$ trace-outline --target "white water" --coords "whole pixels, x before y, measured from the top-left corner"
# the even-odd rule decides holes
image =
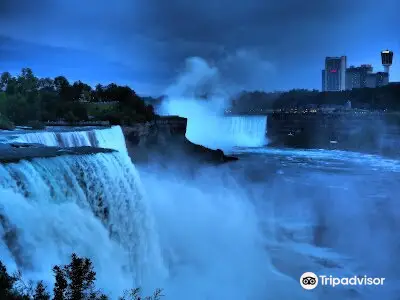
[[[113,153],[78,156],[64,156],[44,159],[38,158],[31,161],[0,165],[0,215],[4,216],[6,223],[0,224],[0,234],[16,229],[17,241],[0,240],[0,257],[12,271],[19,267],[26,277],[32,279],[52,281],[51,267],[57,264],[68,263],[72,253],[91,258],[94,263],[98,276],[99,285],[114,298],[122,294],[122,290],[142,285],[148,293],[158,285],[168,273],[164,267],[159,249],[157,235],[154,231],[152,219],[138,173],[127,154],[124,138],[120,127],[113,127],[109,129],[71,132],[38,132],[19,135],[14,141],[28,143],[40,143],[49,146],[64,146],[68,147],[87,146],[94,146],[115,149],[120,151]]]
[[[231,173],[205,167],[198,169],[193,178],[175,168],[166,170],[152,165],[142,171],[140,178],[126,151],[121,129],[117,128],[91,131],[98,141],[103,136],[102,145],[111,148],[123,147],[121,152],[81,156],[65,156],[0,165],[0,213],[7,220],[0,225],[0,235],[15,229],[17,240],[0,241],[0,257],[11,271],[19,267],[27,278],[36,280],[45,279],[51,288],[52,277],[51,270],[52,265],[68,263],[72,251],[92,259],[98,276],[98,286],[115,299],[126,288],[143,286],[147,292],[156,287],[162,287],[167,299],[251,299],[320,299],[322,293],[305,293],[298,284],[298,274],[307,270],[323,274],[354,275],[359,265],[332,250],[312,246],[312,228],[315,221],[304,213],[304,198],[298,198],[298,204],[288,201],[287,193],[268,185],[268,195],[252,195],[246,190],[248,182],[239,182],[231,178]],[[349,294],[340,289],[334,289],[324,299],[347,299]],[[284,202],[292,206],[291,215],[281,215],[276,205]],[[370,299],[380,294],[380,290],[359,290],[362,299]],[[328,152],[311,151],[303,156],[318,160]],[[41,138],[38,132],[30,141],[50,144],[48,134]],[[283,239],[282,231],[293,232],[295,241]],[[265,210],[253,206],[253,201],[264,204]],[[340,267],[323,267],[324,260]],[[88,136],[85,132],[79,131],[75,136]],[[303,223],[293,223],[299,216]],[[351,211],[360,212],[355,205]]]
[[[267,116],[228,116],[224,117],[214,116],[210,116],[204,119],[204,116],[188,118],[186,137],[191,141],[195,143],[200,144],[213,149],[219,148],[227,150],[237,147],[259,147],[264,146],[267,142],[266,138],[267,122]]]
[[[74,131],[50,131],[51,129],[47,131],[27,132],[19,134],[17,132],[17,137],[9,140],[14,142],[25,143],[42,144],[47,146],[60,147],[73,147],[88,146],[112,149],[116,150],[125,154],[127,153],[124,137],[121,127],[117,126],[113,126],[110,128],[101,128],[95,129],[92,128],[88,130],[81,129]]]
[[[115,297],[123,288],[136,286],[141,283],[146,287],[162,287],[167,299],[187,300],[222,299],[261,299],[265,300],[288,299],[350,299],[348,293],[341,294],[339,289],[330,290],[333,294],[338,291],[339,295],[320,296],[325,290],[310,292],[302,290],[298,281],[299,274],[305,271],[315,271],[321,274],[351,274],[357,266],[346,262],[345,257],[332,251],[311,245],[313,218],[305,213],[304,206],[315,190],[309,189],[307,196],[298,194],[296,189],[282,189],[279,181],[270,183],[268,170],[264,170],[265,181],[262,188],[253,195],[248,190],[249,181],[236,181],[228,174],[218,169],[203,167],[196,169],[195,175],[179,173],[179,166],[185,163],[184,157],[171,170],[150,166],[140,172],[145,192],[141,188],[139,176],[126,155],[126,149],[120,127],[106,131],[96,130],[89,134],[82,132],[53,137],[30,136],[29,139],[19,136],[20,142],[42,142],[48,145],[81,145],[85,143],[119,150],[120,154],[103,154],[81,157],[60,157],[2,166],[0,175],[9,176],[0,192],[0,213],[4,214],[12,225],[19,228],[17,246],[0,244],[0,255],[9,267],[25,266],[24,273],[31,278],[41,279],[51,277],[51,266],[57,263],[66,263],[72,251],[90,257],[94,262],[101,288]],[[212,106],[195,100],[191,102],[185,98],[171,98],[169,102],[170,113],[189,117],[188,137],[199,138],[214,148],[223,146],[260,146],[261,121],[255,119],[250,131],[245,124],[250,119],[225,119],[218,110],[212,111]],[[362,255],[378,263],[376,250],[381,248],[364,243],[373,231],[366,231],[362,221],[371,207],[364,204],[353,189],[351,196],[346,190],[337,198],[329,197],[329,204],[320,201],[338,233],[351,231],[348,235],[340,234],[339,241],[346,246],[355,246],[352,254],[357,254],[362,245],[368,248]],[[103,201],[114,208],[110,221],[103,223],[104,217],[94,217],[99,211],[99,192]],[[302,235],[297,241],[282,240],[279,232],[283,229]],[[381,291],[374,288],[373,293],[366,293],[357,299],[378,299]],[[285,201],[291,208],[286,215],[279,214],[279,205]],[[317,179],[306,172],[300,174],[297,180]],[[324,267],[320,260],[339,265],[335,268]],[[326,179],[312,182],[316,185],[333,184]],[[253,202],[264,203],[265,210],[255,209]],[[345,222],[336,221],[334,213],[345,216]],[[317,160],[320,156],[306,153],[304,156]],[[302,223],[293,223],[293,217],[301,218]],[[375,244],[383,244],[386,239],[381,237]],[[349,234],[353,236],[354,244],[348,241]],[[219,139],[228,136],[222,145]],[[110,238],[109,230],[117,232]],[[383,262],[388,266],[388,255]],[[86,182],[82,187],[76,182]],[[363,203],[363,211],[357,206]],[[348,207],[349,198],[353,205]],[[342,181],[333,183],[344,185]],[[396,298],[380,297],[389,300]],[[347,186],[354,182],[349,180]]]
[[[203,60],[199,58],[192,58],[187,60],[186,70],[180,75],[175,84],[169,87],[165,93],[168,96],[163,101],[158,113],[164,115],[177,115],[188,119],[188,123],[186,133],[186,137],[193,143],[200,144],[213,149],[230,149],[234,147],[257,147],[264,146],[267,142],[266,138],[267,120],[267,116],[225,116],[224,113],[229,104],[230,95],[221,86],[219,80],[219,74],[218,70],[208,64]],[[201,99],[203,93],[207,93],[208,99]]]
[[[144,184],[148,189],[149,199],[157,221],[157,226],[165,259],[172,276],[167,280],[165,291],[168,299],[192,299],[196,300],[209,299],[263,299],[267,300],[286,299],[313,299],[313,295],[302,291],[297,281],[279,272],[271,263],[269,253],[266,248],[267,243],[260,229],[257,214],[244,188],[236,184],[234,180],[219,170],[205,167],[197,170],[197,175],[193,178],[175,168],[167,170],[153,166],[141,174]],[[150,189],[159,185],[162,189]]]
[[[304,294],[296,281],[276,271],[271,264],[253,207],[240,187],[227,189],[223,181],[216,180],[213,173],[206,170],[202,178],[192,181],[171,170],[166,173],[156,169],[144,173],[146,191],[144,191],[138,173],[126,153],[126,148],[117,126],[112,131],[108,129],[91,131],[97,140],[104,137],[100,145],[110,148],[123,147],[121,152],[81,156],[64,156],[0,165],[0,214],[6,218],[0,227],[3,234],[15,230],[16,239],[1,240],[0,245],[0,257],[11,271],[20,268],[26,278],[36,280],[43,279],[52,284],[52,265],[68,263],[72,252],[92,259],[98,276],[98,286],[115,299],[126,288],[141,286],[148,292],[156,287],[164,288],[167,299],[221,299],[227,297],[231,299],[270,299],[283,298],[310,299],[310,294]],[[58,145],[80,146],[91,139],[83,139],[90,134],[81,131],[74,133],[59,132],[56,140],[47,132],[42,136],[38,133],[18,137],[18,141]]]

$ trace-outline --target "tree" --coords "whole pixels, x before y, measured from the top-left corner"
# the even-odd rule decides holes
[[[18,76],[14,78],[8,71],[0,75],[0,112],[2,116],[3,127],[11,128],[14,126],[3,126],[4,122],[19,125],[39,124],[43,121],[63,119],[73,122],[89,120],[89,110],[92,117],[98,120],[116,121],[120,124],[131,124],[140,121],[150,120],[154,118],[154,111],[146,106],[143,100],[128,86],[120,86],[114,83],[104,86],[98,84],[94,90],[86,83],[77,80],[71,85],[66,77],[58,76],[53,79],[49,78],[37,78],[30,68],[24,68]],[[100,103],[98,105],[89,102],[117,102],[117,105]]]
[[[47,78],[40,78],[38,81],[38,88],[41,90],[45,89],[45,90],[49,91],[53,91],[54,89],[54,82],[51,78],[45,77]]]
[[[59,76],[54,79],[54,85],[57,93],[63,102],[68,102],[72,101],[73,95],[69,81],[63,76]]]
[[[95,288],[96,275],[91,261],[87,258],[78,257],[76,254],[72,254],[71,261],[68,265],[54,266],[53,271],[55,282],[52,300],[108,300],[107,296]],[[15,275],[9,275],[5,266],[0,262],[0,300],[50,300],[51,297],[42,281],[37,282],[34,289],[32,281],[25,285],[20,272]],[[157,289],[152,296],[142,298],[139,287],[125,292],[123,296],[118,299],[123,300],[158,300],[163,297],[161,289]]]
[[[97,84],[94,91],[92,91],[93,95],[93,98],[94,102],[102,102],[104,97],[104,95],[103,86],[101,84]]]
[[[15,285],[18,281],[18,276],[13,275],[9,275],[5,266],[1,261],[0,264],[0,299],[15,300],[30,300],[29,296],[22,291],[18,291],[15,287]]]
[[[0,116],[6,116],[7,112],[7,97],[5,93],[4,92],[0,92]]]
[[[104,299],[105,295],[100,293],[95,287],[96,273],[94,272],[92,262],[87,258],[79,258],[76,254],[72,254],[71,263],[62,267],[56,266],[52,269],[56,279],[54,290],[54,300],[93,299],[91,300],[100,299]]]
[[[0,261],[0,299],[11,299],[14,295],[13,286],[16,280],[14,277],[9,275],[5,266]]]
[[[10,81],[12,78],[11,74],[9,72],[5,72],[1,74],[0,79],[0,90],[4,90],[3,91],[6,89],[7,85]]]
[[[18,83],[16,78],[14,77],[8,77],[6,83],[5,88],[5,92],[8,94],[14,94],[18,92]]]
[[[56,76],[54,80],[54,85],[58,93],[61,93],[62,90],[70,86],[70,85],[67,79],[63,76]]]
[[[42,281],[39,281],[36,286],[35,293],[33,296],[33,300],[50,300],[50,295],[47,291],[45,286],[44,285]]]
[[[74,82],[71,88],[71,100],[76,102],[81,101],[86,102],[90,100],[91,96],[91,92],[92,90],[90,86],[81,82],[82,81],[76,81],[78,82]]]

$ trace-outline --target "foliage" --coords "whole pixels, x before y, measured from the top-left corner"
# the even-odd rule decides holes
[[[0,115],[0,130],[11,130],[15,129],[15,125],[9,120],[7,119],[9,118],[6,118]]]
[[[400,84],[388,84],[390,85],[374,88],[363,88],[337,92],[320,92],[316,90],[295,89],[290,91],[269,93],[259,91],[242,93],[232,101],[232,109],[237,112],[244,112],[250,109],[278,109],[297,108],[312,105],[320,106],[323,105],[343,105],[350,99],[353,108],[368,109],[377,109],[381,110],[386,109],[392,111],[400,111]]]
[[[37,130],[41,130],[45,128],[45,126],[43,122],[37,121],[30,121],[26,124],[28,126],[32,129]]]
[[[152,296],[148,296],[143,298],[141,295],[141,292],[139,288],[137,288],[127,291],[125,291],[124,296],[120,297],[119,300],[158,300],[162,298],[160,297],[163,297],[161,289],[157,289],[153,294]]]
[[[4,265],[0,260],[0,299],[11,300],[103,300],[107,300],[110,298],[95,288],[96,275],[92,263],[89,258],[82,258],[72,253],[71,261],[68,265],[60,266],[54,266],[53,271],[55,282],[53,290],[52,298],[42,280],[35,284],[32,282],[25,283],[20,272],[13,275],[9,275]],[[142,298],[139,287],[125,292],[123,296],[118,299],[123,300],[159,300],[163,297],[161,289],[157,289],[152,296]]]
[[[102,121],[111,121],[118,124],[130,124],[135,122],[152,120],[154,116],[152,105],[146,105],[143,100],[129,86],[119,86],[113,83],[106,86],[98,85],[94,88],[80,81],[70,83],[63,75],[53,78],[39,78],[34,75],[31,69],[25,67],[18,76],[13,76],[8,72],[2,73],[0,77],[0,116],[18,125],[25,125],[29,123],[38,124],[45,121],[51,121],[64,120],[72,122],[83,121],[91,119]],[[105,110],[97,108],[104,106],[110,108]]]

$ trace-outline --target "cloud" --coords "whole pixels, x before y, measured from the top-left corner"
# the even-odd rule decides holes
[[[163,1],[159,0],[140,1],[136,0],[60,1],[36,0],[34,7],[29,0],[2,0],[0,8],[0,34],[22,40],[53,46],[60,46],[90,52],[102,57],[105,61],[117,62],[131,69],[140,70],[151,70],[155,75],[151,80],[158,83],[171,81],[188,57],[198,56],[222,66],[230,82],[252,89],[264,88],[269,89],[293,87],[310,87],[320,80],[320,69],[324,56],[346,54],[370,57],[382,47],[394,47],[400,42],[395,37],[395,25],[400,25],[394,13],[399,6],[396,0],[383,0],[378,2],[371,0],[311,0],[307,1],[293,0],[268,1],[262,0],[237,1],[219,0],[188,1],[180,0]],[[261,84],[264,69],[268,88]],[[254,65],[258,69],[247,77],[240,74],[249,74]],[[376,45],[366,44],[375,39]],[[297,76],[300,71],[307,76]]]

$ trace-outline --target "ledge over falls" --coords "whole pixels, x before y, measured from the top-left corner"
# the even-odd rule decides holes
[[[110,149],[98,148],[87,146],[70,148],[50,147],[40,144],[11,143],[12,144],[0,144],[0,163],[10,163],[17,162],[21,160],[30,160],[36,158],[42,158],[55,157],[65,155],[80,155],[102,153],[106,153],[115,152],[115,150]]]
[[[124,133],[129,154],[135,162],[146,162],[153,158],[155,159],[160,158],[166,160],[182,160],[182,159],[200,162],[201,163],[222,163],[239,160],[237,157],[225,155],[223,151],[219,149],[213,150],[200,145],[195,144],[189,141],[185,136],[188,119],[176,116],[169,116],[167,117],[160,117],[151,122],[137,124],[134,126],[126,126],[122,128]]]

